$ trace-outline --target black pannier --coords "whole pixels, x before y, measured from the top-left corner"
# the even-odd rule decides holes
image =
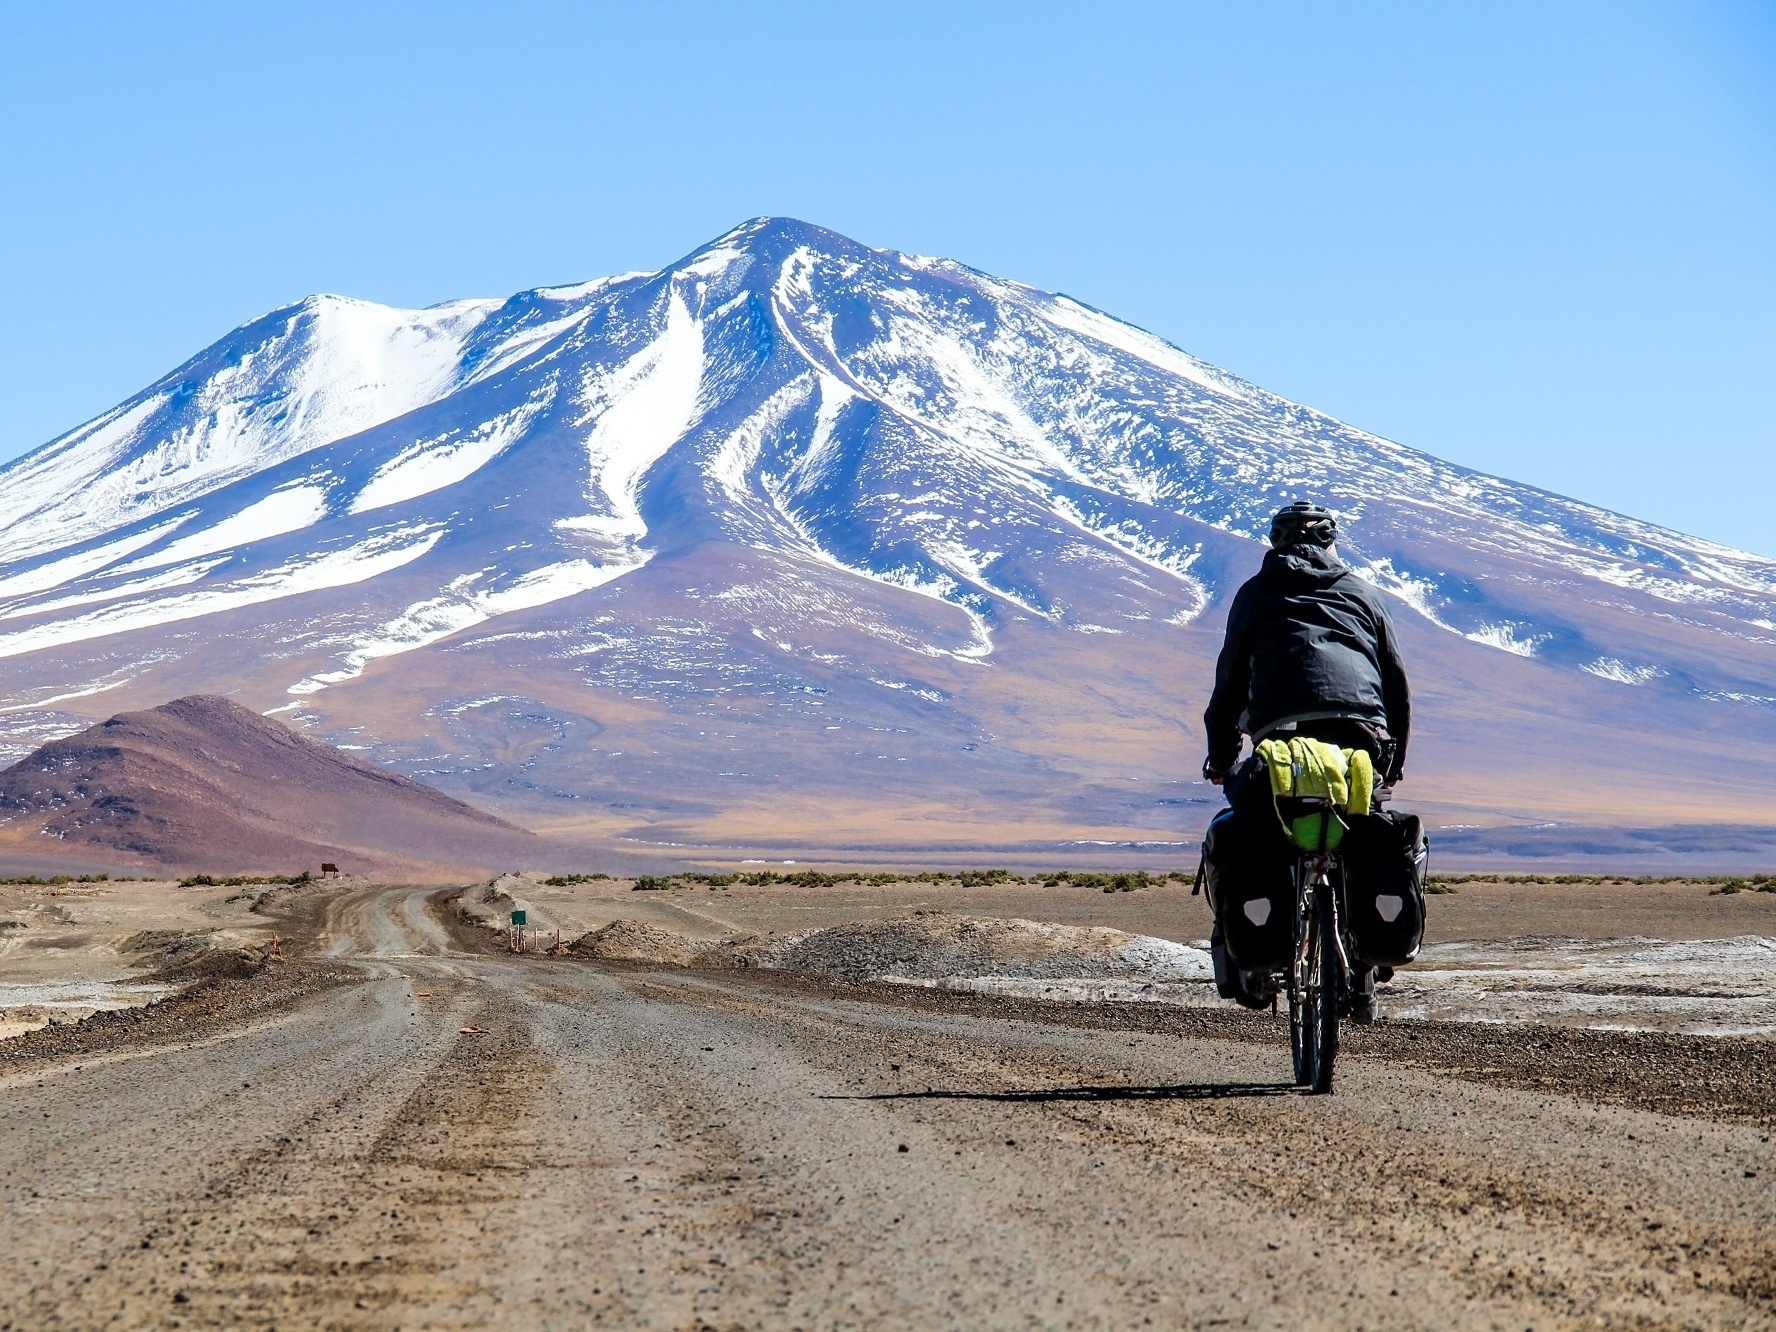
[[[1205,834],[1203,848],[1204,881],[1229,959],[1241,970],[1268,971],[1287,968],[1293,945],[1293,868],[1295,856],[1274,813],[1228,809],[1216,815]]]
[[[1424,892],[1428,863],[1428,840],[1419,816],[1387,811],[1372,816],[1351,818],[1339,850],[1344,864],[1347,926],[1361,963],[1377,966],[1400,966],[1414,959],[1422,942],[1425,920]]]

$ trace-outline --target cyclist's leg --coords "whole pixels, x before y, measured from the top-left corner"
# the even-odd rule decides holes
[[[1372,1025],[1378,1016],[1376,985],[1380,978],[1377,968],[1364,965],[1353,956],[1350,960],[1349,985],[1347,1012],[1351,1021],[1358,1025]],[[1348,867],[1342,863],[1339,868],[1340,882],[1345,894],[1342,901],[1350,902]]]
[[[1235,999],[1239,998],[1238,975],[1227,956],[1220,922],[1216,921],[1212,927],[1209,943],[1215,983],[1219,997],[1223,999]]]
[[[1370,1025],[1376,1020],[1378,1013],[1376,992],[1377,968],[1359,966],[1353,971],[1350,1016],[1351,1021],[1359,1025]]]

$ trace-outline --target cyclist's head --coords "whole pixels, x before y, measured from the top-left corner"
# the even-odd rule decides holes
[[[1270,546],[1280,550],[1293,546],[1307,544],[1324,548],[1332,545],[1336,536],[1337,522],[1331,511],[1309,501],[1297,501],[1282,509],[1273,517],[1270,530]]]

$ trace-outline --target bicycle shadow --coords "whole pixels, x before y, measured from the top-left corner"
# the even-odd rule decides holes
[[[870,1101],[920,1100],[947,1100],[1013,1103],[1145,1101],[1193,1101],[1272,1097],[1303,1094],[1308,1090],[1292,1083],[1187,1083],[1161,1086],[1080,1086],[998,1091],[969,1091],[936,1089],[851,1095],[828,1095],[818,1099]]]

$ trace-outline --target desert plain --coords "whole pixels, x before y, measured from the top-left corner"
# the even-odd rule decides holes
[[[1350,1032],[1334,1096],[1306,1097],[1290,1086],[1284,1021],[1215,1002],[1194,960],[1210,918],[1184,877],[1119,891],[1067,882],[695,882],[637,891],[633,881],[510,875],[457,889],[333,879],[294,884],[61,883],[0,887],[10,1039],[0,1043],[0,1308],[3,1327],[1670,1327],[1767,1326],[1776,1321],[1776,1042],[1771,1041],[1776,895],[1700,884],[1457,882],[1433,898],[1425,959],[1390,986],[1382,1024]],[[1706,984],[1685,958],[1735,957]],[[527,912],[526,952],[510,952],[513,905]]]

